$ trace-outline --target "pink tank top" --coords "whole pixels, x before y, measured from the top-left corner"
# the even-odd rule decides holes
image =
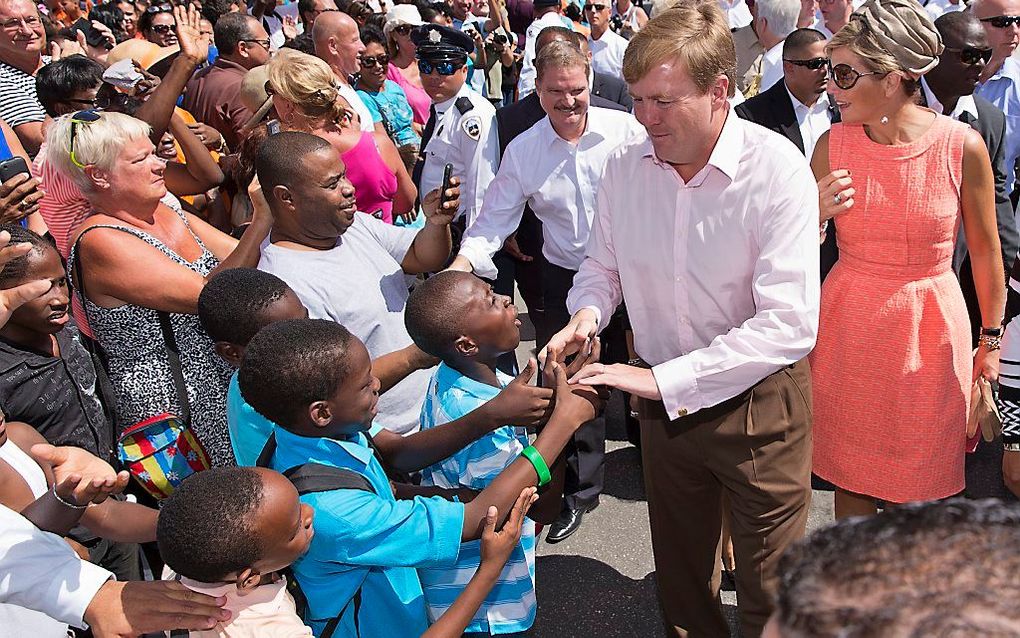
[[[397,191],[397,178],[382,158],[376,146],[372,133],[363,132],[357,145],[342,155],[347,171],[347,177],[354,186],[358,210],[375,216],[388,223],[393,223],[392,213],[393,201]]]
[[[414,84],[405,77],[398,67],[390,63],[387,70],[387,79],[391,80],[398,84],[403,89],[414,114],[413,121],[420,124],[425,125],[429,117],[431,103],[431,99],[424,89]]]

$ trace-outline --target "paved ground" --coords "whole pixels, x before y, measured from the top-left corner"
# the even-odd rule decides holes
[[[657,638],[664,635],[657,606],[653,560],[638,450],[627,441],[621,425],[622,401],[612,401],[609,407],[610,429],[607,444],[605,487],[600,506],[586,517],[580,530],[567,540],[555,545],[539,540],[537,552],[538,620],[529,635],[535,638],[626,637]],[[833,519],[831,493],[815,492],[809,524],[812,529]],[[724,608],[735,630],[736,597],[732,592],[723,592]],[[535,342],[523,342],[518,351],[518,360],[525,361]]]

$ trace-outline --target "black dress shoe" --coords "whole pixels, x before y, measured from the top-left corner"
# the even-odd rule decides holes
[[[552,544],[560,542],[572,535],[580,527],[584,514],[595,509],[598,505],[597,503],[588,507],[584,507],[576,509],[565,508],[557,520],[552,524],[546,537],[546,542]]]

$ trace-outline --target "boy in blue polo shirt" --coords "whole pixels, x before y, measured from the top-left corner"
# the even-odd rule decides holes
[[[269,464],[279,472],[311,462],[344,468],[365,476],[373,491],[345,489],[302,495],[301,500],[316,511],[316,532],[308,552],[293,565],[293,572],[308,600],[308,622],[318,636],[328,624],[336,627],[333,636],[377,636],[418,638],[427,628],[427,614],[416,568],[454,565],[463,541],[478,539],[489,505],[507,513],[525,488],[549,481],[549,471],[545,459],[555,459],[579,426],[594,416],[599,400],[588,388],[567,385],[565,370],[555,362],[548,364],[556,380],[556,404],[551,417],[527,456],[516,460],[470,503],[452,502],[436,496],[396,500],[391,485],[363,433],[372,431],[378,396],[378,381],[372,374],[368,352],[362,343],[339,324],[318,320],[279,321],[261,330],[249,344],[239,374],[240,391],[247,402],[276,426],[277,447]]]
[[[519,313],[509,297],[493,293],[492,287],[470,273],[447,270],[428,279],[413,291],[405,308],[405,324],[416,346],[441,360],[430,382],[421,417],[421,432],[452,422],[491,400],[513,379],[496,368],[497,359],[506,352],[513,352],[520,343]],[[535,523],[527,519],[520,542],[511,555],[497,583],[467,628],[467,632],[496,635],[527,631],[534,623],[537,605],[535,594]],[[468,488],[482,491],[529,446],[526,429],[506,425],[490,432],[444,460],[423,469],[422,484],[450,489]],[[448,610],[480,564],[480,547],[477,541],[464,542],[455,566],[419,570],[430,618],[433,622]],[[540,500],[553,502],[557,511],[562,497],[561,489],[547,489]]]

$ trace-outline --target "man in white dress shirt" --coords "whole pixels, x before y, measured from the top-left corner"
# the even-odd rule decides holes
[[[562,360],[597,334],[605,317],[625,298],[638,357],[631,365],[588,364],[571,381],[618,388],[643,398],[639,405],[644,473],[660,602],[670,636],[725,636],[730,633],[719,603],[721,500],[729,496],[742,636],[759,636],[772,608],[777,562],[784,549],[804,534],[811,491],[810,376],[805,358],[816,342],[819,302],[817,188],[806,158],[780,135],[739,119],[728,106],[737,62],[727,23],[716,3],[681,5],[657,15],[630,42],[623,67],[645,135],[623,144],[608,159],[598,193],[593,235],[566,304],[574,316],[540,355]]]
[[[786,37],[797,28],[801,7],[800,0],[757,0],[756,5],[755,30],[765,51],[763,58],[759,93],[766,91],[783,78],[783,44]]]
[[[544,320],[535,340],[542,345],[571,319],[565,303],[573,278],[584,258],[595,209],[595,197],[608,153],[642,130],[633,116],[625,112],[589,106],[589,66],[587,58],[573,43],[558,41],[543,46],[536,59],[538,97],[547,116],[508,144],[498,172],[488,189],[479,215],[467,229],[458,255],[451,266],[494,280],[498,271],[491,258],[518,228],[526,205],[530,205],[543,226],[543,282]],[[560,542],[577,530],[584,515],[598,504],[603,481],[605,422],[601,416],[580,429],[566,448],[567,469],[563,511],[545,539],[549,542]],[[616,353],[616,360],[627,361],[626,353]]]
[[[623,79],[622,68],[624,54],[628,44],[627,40],[609,28],[609,22],[611,15],[611,0],[587,0],[584,6],[584,16],[590,25],[591,33],[588,42],[592,57],[592,67],[595,71]]]

